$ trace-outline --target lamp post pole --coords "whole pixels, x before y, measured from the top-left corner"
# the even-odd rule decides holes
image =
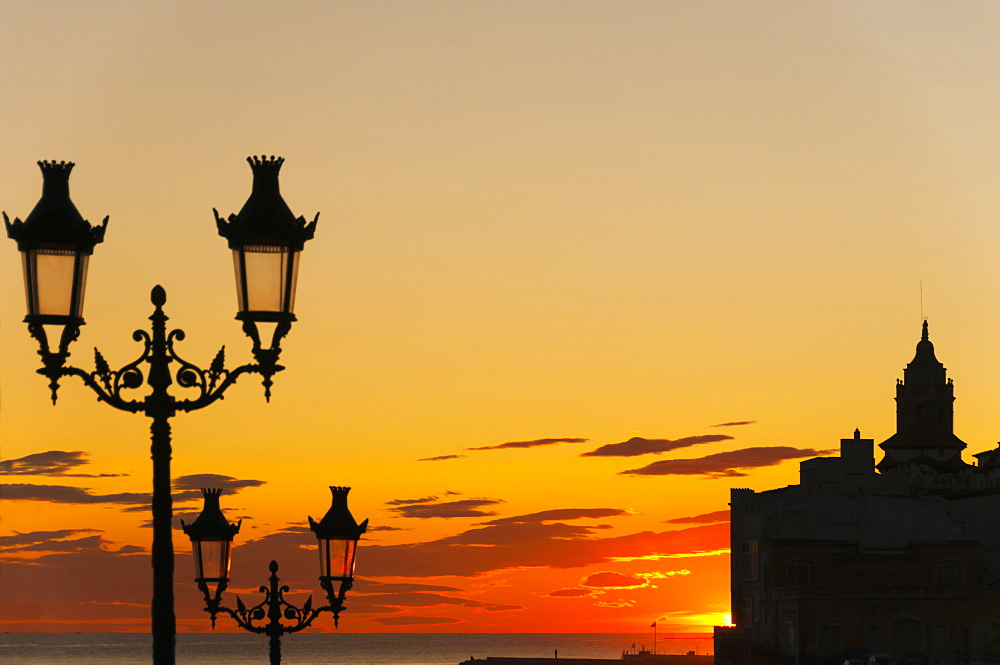
[[[216,215],[219,230],[239,258],[237,262],[238,319],[243,320],[243,330],[251,340],[255,362],[227,371],[223,346],[206,371],[178,356],[173,344],[186,338],[182,330],[167,331],[166,293],[160,285],[152,289],[151,331],[134,330],[132,340],[144,344],[140,357],[114,371],[95,347],[95,369],[89,372],[67,364],[70,344],[77,339],[84,321],[82,311],[87,262],[96,244],[102,242],[107,221],[94,228],[80,216],[69,197],[68,179],[74,163],[39,162],[43,176],[43,196],[24,222],[3,215],[8,234],[23,254],[28,313],[25,318],[30,334],[38,341],[42,367],[36,371],[47,378],[54,405],[61,377],[76,376],[97,395],[98,400],[122,411],[143,414],[151,419],[151,455],[153,463],[152,542],[153,593],[151,608],[154,665],[174,665],[176,625],[173,590],[174,555],[172,541],[171,454],[171,418],[179,412],[200,410],[217,401],[243,374],[260,374],[268,401],[273,375],[284,369],[278,362],[281,341],[293,322],[294,288],[299,253],[305,241],[312,238],[316,223],[294,217],[280,196],[277,178],[283,158],[247,158],[254,173],[254,189],[239,215],[231,215],[227,224]],[[269,348],[263,348],[257,323],[276,323]],[[50,350],[45,326],[62,327],[57,350]],[[175,380],[187,398],[178,399],[168,391]],[[134,393],[145,384],[150,389],[143,397]]]
[[[153,290],[151,299],[156,309],[151,317],[152,331],[148,383],[152,390],[146,398],[145,415],[151,418],[151,456],[153,464],[153,483],[152,506],[153,537],[152,548],[153,590],[151,608],[154,663],[172,665],[174,660],[176,626],[173,591],[174,554],[172,540],[172,506],[170,465],[172,456],[170,418],[175,414],[174,399],[167,390],[172,382],[169,369],[170,357],[167,349],[166,322],[168,318],[162,310],[167,296],[160,286]]]

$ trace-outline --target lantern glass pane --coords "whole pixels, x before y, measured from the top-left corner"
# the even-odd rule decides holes
[[[228,580],[231,560],[231,541],[221,540],[201,540],[192,542],[196,573],[199,579],[212,580]]]
[[[240,311],[256,312],[293,313],[298,264],[298,252],[283,246],[261,245],[247,245],[240,249],[233,249],[237,286],[237,292]]]
[[[31,249],[24,253],[25,284],[29,314],[52,316],[82,316],[84,289],[89,256],[70,249],[46,249]]]
[[[246,300],[243,277],[244,271],[242,267],[242,251],[238,249],[233,249],[233,255],[238,303],[238,311],[247,311]]]
[[[332,577],[352,578],[354,574],[354,568],[357,540],[325,539],[318,539],[321,576]]]
[[[89,262],[90,255],[86,254],[82,254],[78,256],[78,262],[77,266],[78,274],[76,285],[77,291],[75,309],[75,316],[82,317],[83,311],[83,307]]]

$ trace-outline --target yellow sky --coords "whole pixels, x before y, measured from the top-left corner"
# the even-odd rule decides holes
[[[174,476],[213,473],[267,482],[223,499],[233,516],[248,515],[242,541],[325,512],[328,484],[352,485],[354,515],[400,530],[372,532],[371,545],[424,544],[465,533],[487,520],[568,508],[617,509],[628,513],[569,525],[608,525],[588,538],[682,529],[665,521],[720,511],[733,485],[764,489],[796,481],[797,459],[735,477],[619,475],[661,459],[693,458],[752,447],[832,448],[856,428],[880,441],[893,433],[893,387],[919,336],[922,297],[939,357],[956,380],[956,431],[975,452],[994,446],[1000,328],[996,225],[1000,176],[1000,10],[992,3],[753,2],[173,2],[157,4],[102,1],[1,4],[5,54],[0,69],[0,208],[24,219],[40,193],[39,159],[73,159],[72,196],[86,219],[112,218],[92,260],[83,333],[72,349],[74,363],[89,369],[95,344],[114,366],[136,357],[131,330],[145,326],[152,285],[166,287],[170,322],[189,334],[178,350],[202,365],[225,343],[230,365],[250,360],[235,314],[231,260],[211,216],[238,211],[250,190],[247,154],[283,154],[282,192],[296,215],[323,214],[304,255],[296,314],[270,406],[253,378],[242,380],[219,405],[174,420]],[[631,630],[654,617],[706,617],[729,611],[725,554],[627,565],[602,559],[564,569],[554,563],[445,578],[457,597],[522,608],[496,611],[472,605],[394,606],[396,622],[378,623],[379,611],[342,620],[342,630],[523,630],[530,616],[573,615],[590,629]],[[24,326],[19,260],[12,242],[0,256],[0,452],[6,461],[51,450],[86,452],[90,462],[75,472],[129,474],[112,478],[7,475],[4,482],[85,487],[98,494],[149,491],[147,421],[100,406],[80,383],[66,380],[53,410]],[[143,515],[116,505],[7,501],[1,534],[96,528],[117,545],[148,546]],[[649,574],[682,569],[648,587],[553,600],[548,594],[602,571]],[[580,453],[633,438],[669,439],[715,434],[735,438],[642,457],[580,457]],[[437,502],[482,499],[492,516],[414,519],[393,511],[390,501],[435,496]],[[519,449],[465,450],[547,438],[590,440]],[[246,573],[249,588],[267,576],[264,568]],[[414,615],[454,621],[405,623]],[[297,583],[311,589],[311,568]]]

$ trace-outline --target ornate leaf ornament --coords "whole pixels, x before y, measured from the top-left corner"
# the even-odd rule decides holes
[[[99,350],[95,346],[94,350],[95,358],[95,375],[100,378],[106,389],[106,390],[111,391],[111,385],[112,373],[110,367]]]

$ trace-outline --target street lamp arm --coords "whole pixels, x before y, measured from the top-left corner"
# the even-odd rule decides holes
[[[309,596],[301,608],[289,603],[283,595],[291,589],[288,585],[277,585],[276,566],[274,564],[269,585],[259,586],[259,592],[265,595],[263,600],[258,604],[248,608],[237,595],[237,609],[234,610],[221,605],[214,608],[214,612],[224,612],[230,615],[243,630],[276,637],[301,631],[309,627],[318,616],[324,612],[334,610],[329,607],[312,608],[312,596]],[[294,623],[282,624],[281,618]]]
[[[178,373],[178,383],[183,387],[189,387],[198,388],[201,393],[196,399],[180,400],[176,401],[176,410],[184,412],[189,412],[202,409],[223,398],[226,391],[244,374],[255,374],[268,375],[259,364],[247,364],[232,370],[222,369],[220,360],[223,356],[224,346],[213,362],[212,368],[206,371],[186,363]],[[285,368],[279,365],[275,365],[267,370],[271,375]],[[216,361],[220,361],[220,367],[215,369]]]
[[[265,634],[267,629],[263,626],[256,626],[252,624],[253,619],[248,614],[248,610],[237,596],[238,609],[236,610],[223,606],[217,606],[213,610],[206,608],[202,611],[211,612],[213,615],[213,628],[214,626],[214,617],[215,613],[226,613],[235,621],[240,628],[246,631],[261,634]]]
[[[98,379],[108,384],[104,377],[97,371],[89,373],[73,366],[61,368],[61,376],[75,376],[81,379],[97,396],[98,400],[120,410],[132,413],[141,413],[146,409],[142,402],[134,400],[125,400],[121,398],[119,392],[123,386],[118,386],[118,390],[107,389],[98,383]],[[118,383],[117,379],[121,378],[122,374],[128,367],[116,373],[116,383]],[[99,358],[99,353],[95,348],[95,353]]]
[[[36,372],[49,379],[52,402],[56,403],[60,378],[68,376],[77,376],[97,395],[98,399],[117,409],[134,413],[140,412],[144,409],[140,401],[126,400],[121,397],[121,389],[139,387],[142,383],[142,375],[136,366],[145,360],[149,352],[148,335],[141,331],[136,331],[133,336],[137,341],[141,339],[140,335],[145,336],[147,340],[146,348],[140,358],[116,371],[112,371],[100,352],[95,347],[95,371],[89,372],[66,364],[69,356],[68,345],[79,336],[80,325],[75,323],[66,325],[62,333],[58,351],[51,352],[43,324],[29,323],[29,332],[39,343],[38,353],[42,360],[42,367]]]

